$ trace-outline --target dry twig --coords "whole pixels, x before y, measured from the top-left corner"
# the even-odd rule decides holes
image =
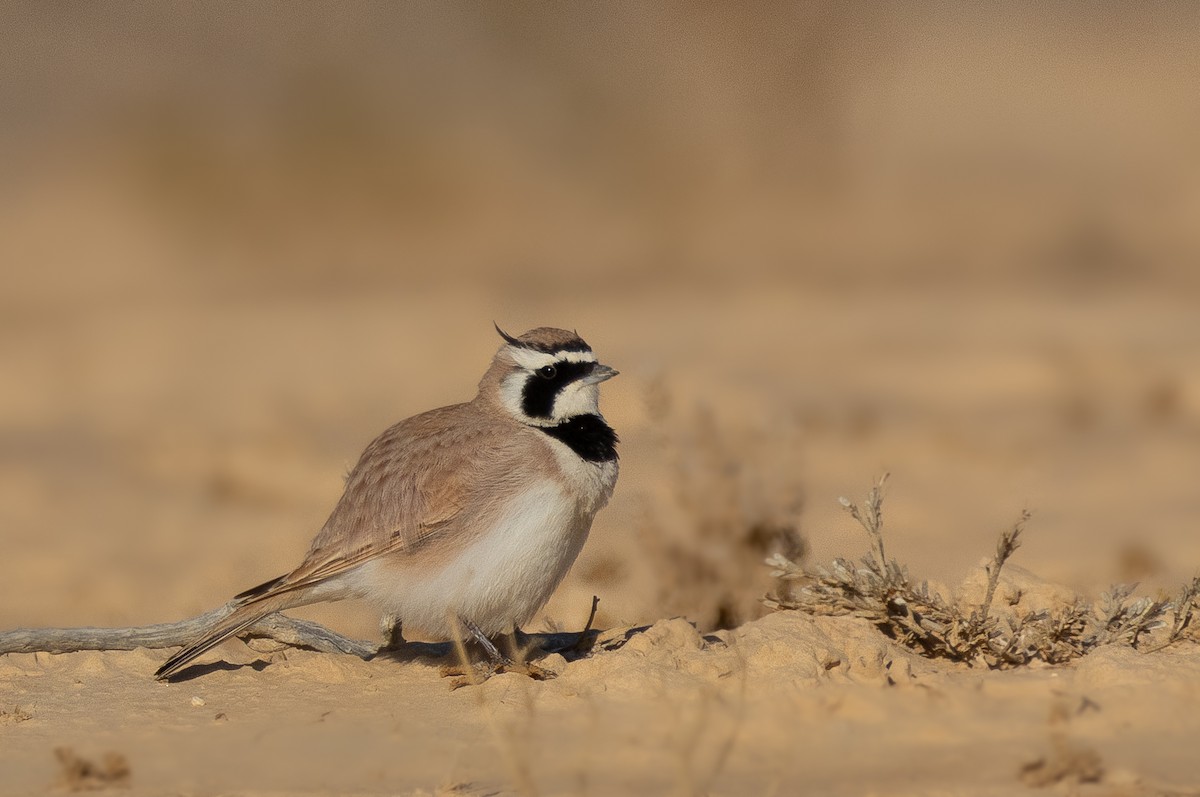
[[[178,622],[126,628],[97,628],[93,627],[22,629],[0,632],[0,654],[40,652],[60,653],[90,650],[130,650],[138,648],[165,648],[189,644],[232,611],[232,603],[199,616]],[[345,653],[368,659],[377,649],[369,643],[344,637],[316,623],[273,614],[259,621],[239,636],[244,639],[271,639],[286,645],[330,653]]]

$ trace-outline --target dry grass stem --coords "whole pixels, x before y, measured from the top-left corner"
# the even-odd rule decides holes
[[[471,689],[481,715],[487,724],[496,746],[509,769],[516,791],[529,797],[535,797],[539,793],[532,774],[532,767],[526,746],[528,742],[528,733],[518,733],[511,727],[504,727],[496,713],[496,707],[489,706],[483,689]],[[451,618],[450,628],[453,634],[453,647],[461,668],[460,673],[443,667],[442,676],[459,676],[451,685],[452,691],[467,685],[478,687],[492,675],[502,671],[490,665],[485,669],[477,668],[473,662],[466,645],[466,635],[460,622],[455,618]],[[533,706],[532,699],[526,690],[525,708],[531,726],[532,722]]]
[[[993,560],[986,568],[988,579],[986,595],[981,608],[981,621],[987,621],[999,581],[1000,573],[1004,565],[1020,545],[1020,537],[1025,525],[1032,515],[1028,510],[1023,510],[1020,517],[1013,527],[1001,533]]]

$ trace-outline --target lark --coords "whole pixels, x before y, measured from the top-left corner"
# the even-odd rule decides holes
[[[463,636],[478,643],[492,660],[504,659],[493,640],[528,622],[548,600],[582,550],[595,517],[610,499],[618,477],[618,438],[599,410],[599,385],[618,373],[598,361],[590,346],[575,332],[541,326],[515,338],[496,327],[503,340],[471,401],[425,412],[396,423],[369,444],[348,476],[342,496],[297,568],[234,597],[230,614],[164,663],[155,676],[168,679],[196,658],[273,612],[320,602],[364,597],[407,628],[447,641]]]

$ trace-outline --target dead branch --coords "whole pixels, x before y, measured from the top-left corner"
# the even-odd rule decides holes
[[[94,627],[19,629],[0,632],[0,654],[41,652],[62,653],[90,650],[131,650],[141,647],[154,649],[181,646],[193,641],[232,611],[234,605],[229,604],[196,617],[177,622],[125,628],[98,628]],[[377,651],[374,645],[342,636],[316,623],[287,617],[281,614],[271,614],[238,635],[243,639],[270,639],[289,646],[306,648],[327,653],[344,653],[367,659]]]

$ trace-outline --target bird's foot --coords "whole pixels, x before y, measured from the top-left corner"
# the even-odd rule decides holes
[[[440,676],[450,679],[450,690],[456,690],[463,687],[480,685],[494,676],[507,673],[523,674],[533,680],[542,681],[553,679],[557,674],[534,663],[510,661],[503,663],[496,663],[488,661],[462,663],[442,666],[439,670]]]
[[[460,650],[460,662],[456,665],[443,666],[440,670],[441,676],[452,678],[451,690],[465,686],[481,684],[495,675],[507,673],[523,674],[535,680],[548,680],[556,677],[556,673],[525,660],[526,649],[520,644],[523,634],[516,628],[508,646],[513,651],[514,657],[507,655],[471,621],[460,617],[460,624],[467,632],[469,639],[464,641],[472,642],[484,653],[485,661],[470,662],[465,643]]]

